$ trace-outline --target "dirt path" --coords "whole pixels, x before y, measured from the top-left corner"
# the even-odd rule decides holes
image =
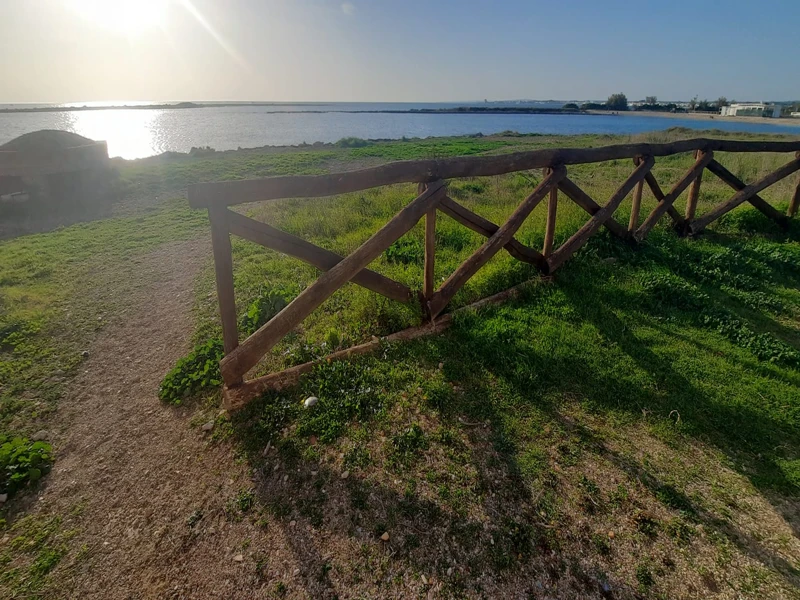
[[[193,281],[209,252],[206,242],[193,241],[166,245],[144,258],[135,270],[142,278],[127,315],[108,327],[89,349],[90,355],[62,403],[59,418],[62,434],[54,439],[58,460],[34,511],[40,515],[80,513],[66,522],[77,529],[68,553],[52,576],[59,586],[50,590],[47,597],[102,598],[188,597],[243,596],[240,585],[241,565],[232,559],[232,550],[251,534],[249,523],[225,523],[218,529],[214,523],[224,503],[244,481],[246,467],[236,465],[227,446],[210,446],[198,429],[189,427],[190,412],[165,406],[157,400],[157,387],[165,372],[186,352],[192,328]],[[185,520],[196,509],[205,515],[200,525],[191,530]]]

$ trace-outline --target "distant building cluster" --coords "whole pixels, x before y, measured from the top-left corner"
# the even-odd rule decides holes
[[[768,117],[777,118],[781,117],[782,105],[778,104],[771,104],[760,102],[755,103],[733,103],[727,106],[723,106],[720,110],[721,116],[745,116]],[[790,116],[800,116],[798,113],[790,113]]]
[[[728,103],[727,98],[721,97],[715,101],[702,100],[698,101],[697,97],[688,102],[659,102],[655,96],[649,96],[644,100],[628,102],[628,110],[641,111],[718,114],[724,117],[751,117],[774,118],[800,118],[800,102],[786,102],[782,103],[772,102],[736,102]],[[604,108],[606,105],[591,105],[585,104],[580,108]]]

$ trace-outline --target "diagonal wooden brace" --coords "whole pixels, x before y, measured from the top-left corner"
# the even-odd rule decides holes
[[[596,215],[603,208],[568,177],[559,183],[559,189],[567,196],[592,216]],[[625,228],[612,217],[608,218],[603,224],[613,235],[626,240],[629,236]]]
[[[634,234],[635,239],[640,242],[646,237],[649,232],[673,204],[683,191],[698,177],[713,158],[713,152],[708,151],[702,154],[691,168],[687,172],[682,179],[677,182],[670,191],[660,202]]]
[[[783,166],[764,177],[755,183],[749,185],[739,191],[727,201],[719,205],[707,213],[690,224],[690,230],[692,234],[700,233],[707,225],[754,196],[763,190],[800,169],[800,158],[796,158]]]
[[[645,181],[658,202],[662,202],[665,197],[665,195],[657,181],[652,173],[647,173],[649,174],[645,177]],[[685,228],[685,220],[680,214],[674,206],[670,205],[667,210],[667,214],[672,218],[675,228],[682,232]]]
[[[747,200],[749,203],[769,218],[774,220],[784,229],[788,227],[788,218],[780,212],[758,195],[756,194]],[[747,185],[721,164],[715,160],[709,163],[707,169],[718,177],[736,191],[740,191],[745,189]]]
[[[487,241],[459,266],[457,270],[450,276],[433,296],[429,303],[430,317],[435,318],[447,305],[458,290],[484,265],[501,249],[507,245],[532,211],[549,192],[552,187],[557,185],[566,175],[566,168],[558,165],[520,205],[509,218]]]
[[[495,234],[500,227],[494,223],[477,214],[446,196],[439,204],[439,210],[468,228],[488,238]],[[542,254],[536,250],[521,243],[516,238],[512,238],[504,247],[509,254],[520,261],[533,264],[542,271],[546,272],[547,264]]]
[[[442,180],[428,184],[426,190],[404,208],[382,228],[351,254],[322,275],[273,318],[240,344],[237,348],[221,360],[220,368],[223,379],[227,385],[236,384],[246,372],[256,365],[263,355],[322,303],[375,259],[388,247],[408,231],[431,209],[435,207],[447,191]]]
[[[230,233],[290,256],[297,258],[323,271],[328,271],[343,260],[342,256],[266,224],[229,210],[227,215]],[[409,287],[368,269],[364,269],[351,278],[351,282],[396,301],[407,303],[412,302],[413,294]]]
[[[635,170],[613,195],[605,206],[593,215],[591,219],[547,259],[552,273],[586,243],[591,236],[609,219],[625,198],[634,188],[638,183],[642,181],[652,168],[655,162],[653,157],[645,157]]]

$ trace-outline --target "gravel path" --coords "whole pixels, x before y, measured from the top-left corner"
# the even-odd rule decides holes
[[[207,242],[192,241],[165,245],[145,257],[132,271],[142,279],[128,305],[132,307],[117,324],[110,324],[89,350],[89,356],[62,402],[58,420],[63,433],[54,439],[58,460],[34,511],[40,515],[80,513],[66,522],[78,531],[70,543],[70,551],[52,574],[59,587],[49,589],[48,597],[101,598],[196,597],[247,597],[258,588],[243,585],[244,565],[234,560],[235,548],[254,533],[252,523],[227,523],[222,514],[223,502],[247,483],[245,466],[236,466],[229,446],[211,446],[198,429],[189,427],[190,409],[176,409],[159,403],[156,390],[163,375],[187,349],[192,328],[193,279],[210,253]],[[205,515],[192,530],[186,520],[196,509]]]

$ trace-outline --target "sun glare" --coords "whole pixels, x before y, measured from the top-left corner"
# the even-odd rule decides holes
[[[100,27],[110,30],[131,35],[139,34],[158,27],[163,26],[166,15],[168,0],[66,0],[69,6],[82,17]]]

